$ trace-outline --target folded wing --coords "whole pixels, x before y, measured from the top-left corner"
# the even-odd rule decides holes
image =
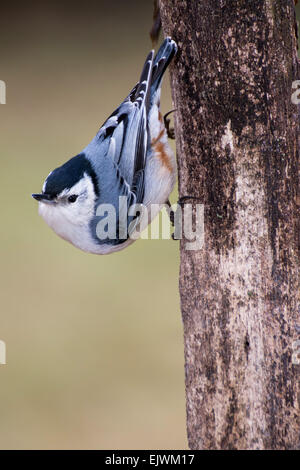
[[[148,56],[144,65],[140,80],[123,102],[111,115],[105,122],[94,139],[84,150],[86,155],[91,161],[96,171],[100,178],[100,192],[105,188],[110,193],[106,195],[111,197],[114,188],[120,190],[120,185],[122,193],[131,193],[137,203],[142,202],[144,191],[144,172],[146,161],[147,148],[149,143],[149,136],[147,122],[148,109],[150,104],[150,94],[153,60],[154,51],[151,51]],[[104,178],[111,179],[110,184]],[[101,181],[101,174],[103,177],[103,181]],[[115,175],[111,174],[115,171]]]

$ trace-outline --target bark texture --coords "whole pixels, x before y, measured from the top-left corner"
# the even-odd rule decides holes
[[[186,251],[181,241],[180,295],[184,327],[188,441],[191,449],[299,449],[299,366],[295,360],[295,341],[299,340],[300,288],[299,282],[300,240],[299,214],[300,204],[299,179],[299,109],[291,100],[293,81],[299,78],[294,0],[159,0],[164,33],[177,40],[179,52],[171,68],[171,81],[174,104],[180,195],[196,195],[205,206],[205,242],[202,251]]]

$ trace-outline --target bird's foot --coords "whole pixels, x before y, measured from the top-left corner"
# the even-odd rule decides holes
[[[182,207],[184,205],[185,201],[190,199],[192,200],[196,200],[201,201],[201,199],[195,196],[189,195],[185,195],[183,196],[182,196],[178,199],[177,204],[181,206]]]
[[[167,132],[167,136],[171,139],[174,140],[175,138],[175,131],[173,127],[171,129],[170,124],[170,119],[167,117],[176,110],[174,109],[165,114],[163,120],[164,118],[164,124]]]
[[[182,196],[178,199],[177,204],[181,207],[183,207],[185,202],[190,199],[192,200],[196,200],[201,201],[201,199],[195,196],[187,195],[183,195],[185,196]],[[169,215],[173,228],[174,226],[175,218],[175,214],[174,211],[171,211]],[[173,234],[171,236],[173,240],[177,241],[180,238],[175,238],[175,233],[171,233]],[[168,200],[167,203],[169,206],[170,208],[170,203]],[[172,220],[171,218],[172,216]],[[173,223],[172,221],[173,219]]]
[[[168,213],[172,227],[174,227],[175,221],[175,214],[173,210],[172,209],[171,202],[170,204],[169,198],[166,202],[167,206],[168,204],[169,209],[170,209]]]

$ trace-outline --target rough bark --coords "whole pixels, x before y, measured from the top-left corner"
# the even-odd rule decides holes
[[[299,108],[291,102],[292,82],[299,78],[294,0],[159,0],[164,33],[177,40],[179,52],[171,68],[171,82],[175,112],[175,123],[180,195],[196,195],[205,207],[205,244],[201,251],[187,251],[181,241],[180,295],[184,327],[188,441],[191,449],[299,449],[299,367],[296,363],[295,341],[299,340],[300,288],[299,281],[300,243],[299,211],[300,207],[299,176]]]

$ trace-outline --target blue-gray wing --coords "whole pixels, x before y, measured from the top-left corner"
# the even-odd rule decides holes
[[[123,102],[111,115],[102,126],[96,136],[84,150],[87,157],[92,163],[99,180],[100,192],[100,199],[104,202],[109,202],[111,197],[115,198],[120,193],[127,194],[130,199],[134,198],[135,202],[142,202],[144,191],[144,173],[147,150],[149,143],[149,135],[147,121],[147,117],[150,100],[150,93],[154,51],[151,51],[148,56],[144,65],[140,80]]]

